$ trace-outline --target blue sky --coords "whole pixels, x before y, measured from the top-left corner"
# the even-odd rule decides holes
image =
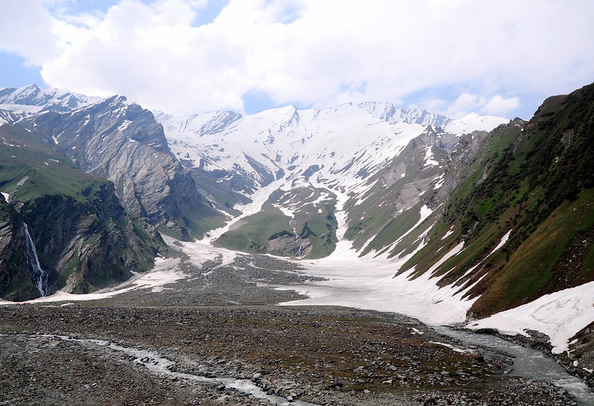
[[[293,103],[300,108],[325,108],[346,102],[387,101],[403,107],[420,107],[456,118],[471,112],[528,119],[546,96],[568,92],[594,81],[594,23],[594,2],[587,0],[498,0],[258,0],[0,0],[0,87],[17,87],[35,83],[42,87],[57,87],[101,97],[121,93],[145,106],[179,115],[214,110],[232,110],[248,114]]]

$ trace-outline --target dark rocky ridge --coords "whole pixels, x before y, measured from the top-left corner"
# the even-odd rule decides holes
[[[111,180],[116,186],[116,191],[125,208],[132,213],[147,218],[149,222],[164,232],[183,239],[201,237],[202,233],[220,223],[223,217],[199,194],[189,171],[183,167],[170,152],[161,126],[155,120],[151,112],[134,103],[129,103],[124,97],[114,96],[78,110],[62,113],[53,111],[27,117],[18,123],[69,157],[85,172]]]
[[[0,202],[0,296],[10,300],[25,300],[37,297],[43,292],[37,290],[29,274],[32,264],[26,252],[25,228],[26,224],[41,267],[48,274],[48,293],[54,293],[58,288],[69,292],[84,293],[125,280],[135,272],[145,271],[153,267],[156,252],[165,253],[167,249],[163,241],[154,228],[139,218],[132,219],[121,205],[111,182],[88,175],[76,169],[68,159],[18,126],[2,125],[0,129],[0,136],[3,142],[0,146],[0,184],[5,191]]]

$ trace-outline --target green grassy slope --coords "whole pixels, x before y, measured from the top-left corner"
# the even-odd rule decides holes
[[[335,206],[335,198],[330,196],[327,192],[318,189],[312,190],[308,188],[298,188],[287,192],[275,192],[264,206],[260,212],[242,219],[238,227],[223,234],[217,241],[221,246],[247,252],[267,253],[275,255],[312,258],[320,258],[328,255],[334,251],[337,240],[336,234],[337,222],[334,216]],[[298,202],[291,219],[272,203],[282,203],[289,206],[291,202]],[[320,198],[327,195],[326,199]]]
[[[513,307],[534,299],[540,295],[594,280],[593,256],[594,210],[594,86],[587,86],[567,96],[558,96],[547,99],[530,122],[515,121],[491,133],[483,142],[473,161],[463,168],[459,184],[443,207],[442,217],[432,232],[430,242],[402,268],[401,272],[414,266],[418,275],[425,272],[456,244],[465,240],[465,249],[439,267],[434,274],[442,276],[441,285],[456,282],[461,288],[468,286],[482,278],[469,292],[470,296],[482,295],[471,310],[475,315],[482,316]],[[510,238],[501,249],[492,252],[504,235],[511,230]]]

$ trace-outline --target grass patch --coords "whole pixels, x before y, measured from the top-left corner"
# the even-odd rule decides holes
[[[224,247],[246,252],[263,253],[267,251],[268,241],[272,235],[284,233],[294,236],[293,230],[289,223],[290,218],[285,215],[277,208],[271,205],[265,205],[263,210],[242,220],[242,225],[236,229],[228,231],[219,237],[217,243]]]

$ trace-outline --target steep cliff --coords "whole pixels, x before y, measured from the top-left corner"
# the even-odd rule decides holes
[[[0,210],[0,296],[10,300],[24,300],[51,293],[58,289],[73,292],[85,293],[129,278],[133,272],[141,272],[150,268],[157,253],[167,248],[154,228],[141,220],[131,218],[121,205],[111,182],[82,172],[65,156],[42,142],[34,135],[19,127],[4,124],[0,128],[0,189],[2,193]],[[47,281],[42,289],[39,282],[39,271]]]
[[[222,224],[223,216],[216,210],[199,194],[190,172],[179,163],[170,152],[161,126],[155,121],[151,112],[134,103],[128,102],[125,97],[114,96],[83,108],[63,113],[54,111],[31,115],[18,123],[49,145],[65,154],[81,169],[90,174],[111,180],[116,186],[116,192],[125,208],[132,213],[146,219],[165,233],[184,239],[202,236],[205,231]]]

